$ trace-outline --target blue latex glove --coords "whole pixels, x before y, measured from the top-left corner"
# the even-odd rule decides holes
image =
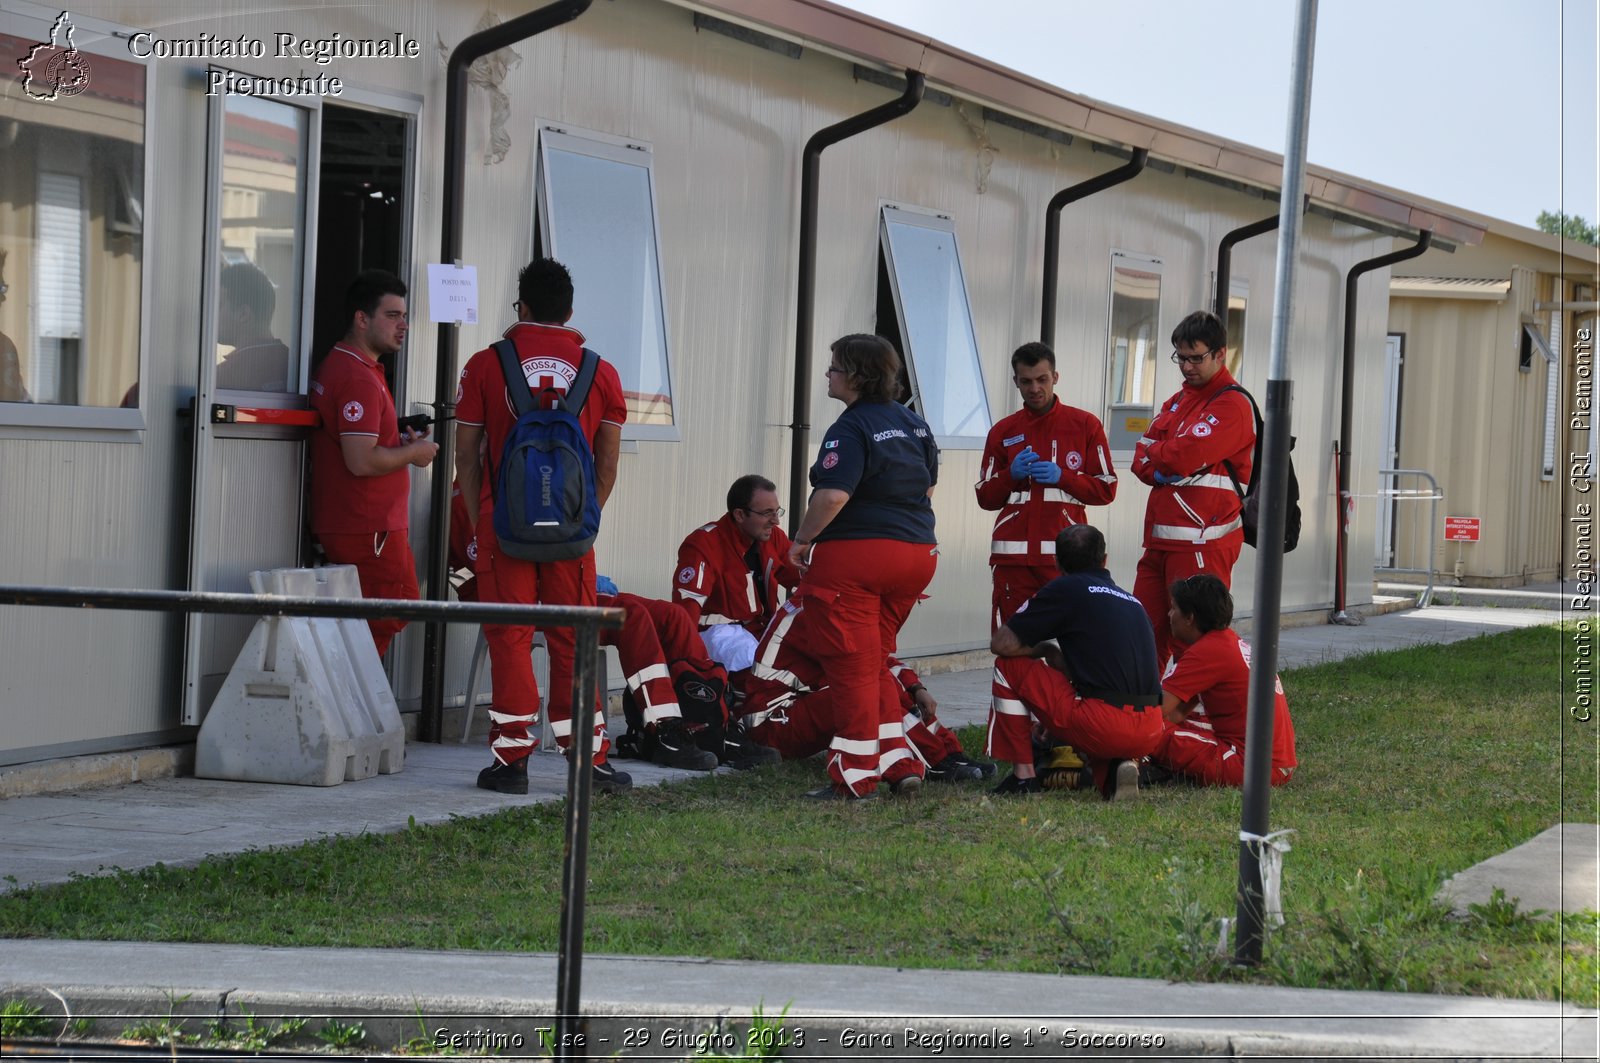
[[[1041,459],[1032,465],[1029,471],[1029,475],[1034,481],[1043,485],[1054,485],[1060,482],[1062,474],[1060,466],[1053,462]]]
[[[612,579],[604,575],[597,574],[596,583],[596,588],[598,593],[613,596],[619,593],[618,587]]]
[[[1174,485],[1186,478],[1177,474],[1166,474],[1159,472],[1155,472],[1152,476],[1157,483],[1165,485]]]
[[[1028,446],[1014,458],[1010,468],[1010,474],[1013,479],[1019,481],[1029,478],[1031,468],[1035,462],[1039,461],[1039,456],[1032,450],[1031,446]]]

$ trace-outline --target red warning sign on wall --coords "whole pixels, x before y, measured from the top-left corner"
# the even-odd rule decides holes
[[[1476,542],[1480,540],[1481,524],[1481,519],[1476,517],[1448,516],[1444,518],[1444,536],[1445,541],[1468,542]]]

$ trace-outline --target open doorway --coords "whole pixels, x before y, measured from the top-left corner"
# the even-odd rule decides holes
[[[410,157],[415,124],[412,116],[325,103],[322,108],[315,272],[315,309],[313,349],[318,360],[342,337],[347,322],[343,320],[343,295],[352,278],[363,269],[385,269],[409,281]],[[383,359],[387,381],[398,400],[397,381],[405,379],[393,361],[403,354]]]

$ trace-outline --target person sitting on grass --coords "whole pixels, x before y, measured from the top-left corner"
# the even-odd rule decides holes
[[[1201,574],[1172,583],[1169,594],[1169,617],[1175,653],[1162,681],[1162,713],[1165,723],[1161,743],[1141,773],[1141,782],[1162,782],[1166,772],[1202,785],[1242,787],[1251,655],[1251,646],[1229,628],[1233,617],[1233,600],[1225,584],[1215,575]],[[1287,783],[1296,766],[1294,731],[1282,685],[1275,677],[1271,786]]]
[[[1114,583],[1106,567],[1107,553],[1105,536],[1092,525],[1078,524],[1063,529],[1056,537],[1054,556],[1060,574],[1029,599],[992,635],[991,650],[996,656],[988,754],[1012,762],[1012,772],[993,792],[999,795],[1026,795],[1042,790],[1033,751],[1033,726],[1035,722],[1052,740],[1070,744],[1086,763],[1085,769],[1106,800],[1125,800],[1138,794],[1138,760],[1155,751],[1162,736],[1158,669],[1153,630],[1140,601]]]

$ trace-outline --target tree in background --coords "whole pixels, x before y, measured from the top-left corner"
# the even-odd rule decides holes
[[[1600,232],[1595,225],[1588,224],[1581,216],[1574,215],[1569,216],[1562,212],[1541,211],[1536,222],[1537,227],[1543,232],[1561,235],[1568,239],[1592,245],[1600,245]]]

